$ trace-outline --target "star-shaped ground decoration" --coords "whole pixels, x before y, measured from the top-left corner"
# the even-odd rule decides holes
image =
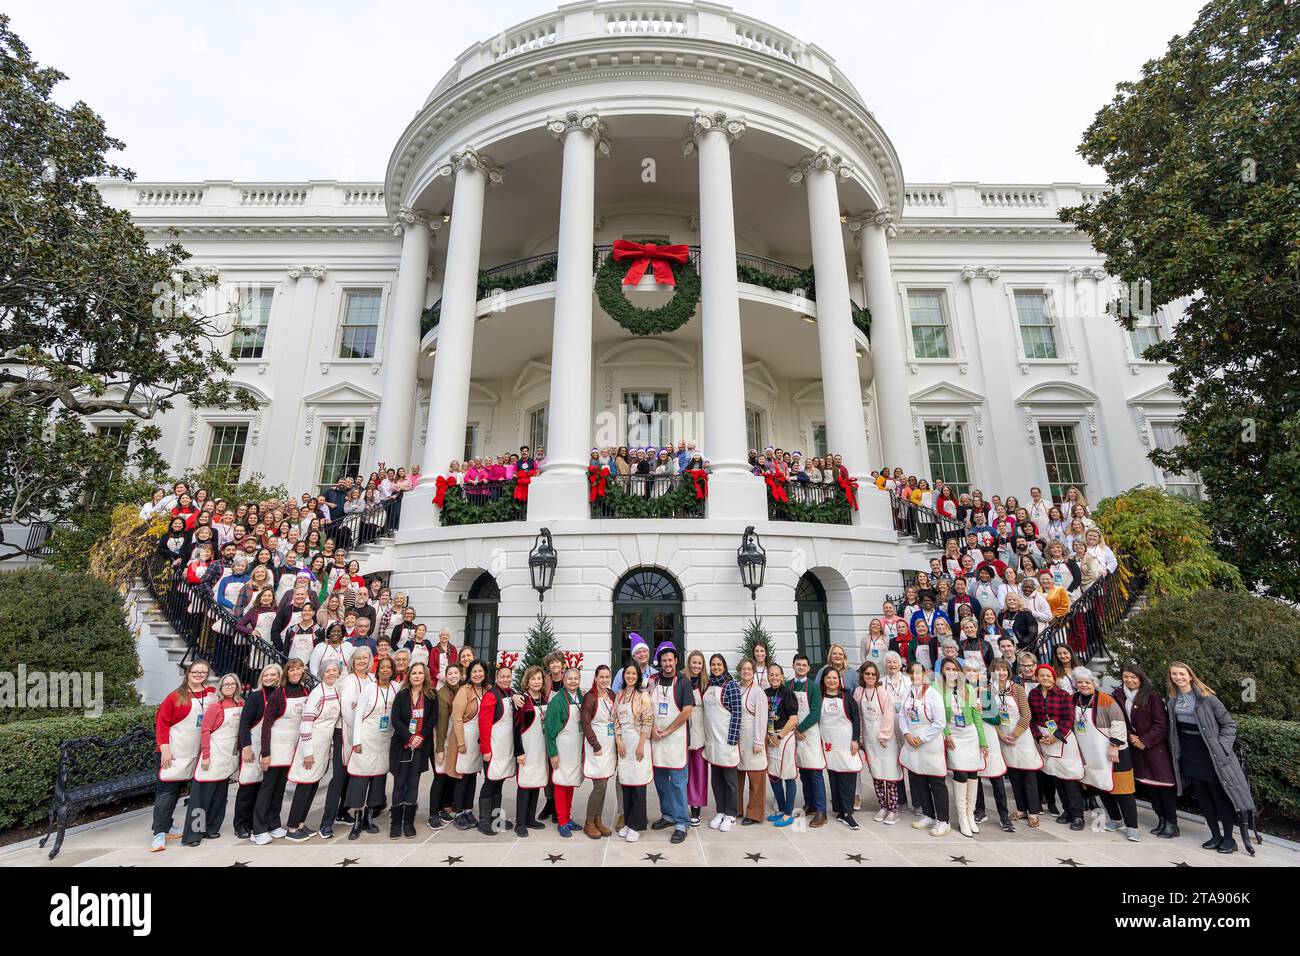
[[[652,864],[656,864],[662,860],[666,856],[662,853],[647,853],[643,858],[643,860],[651,862]]]
[[[861,864],[865,861],[864,857],[860,854],[846,854],[846,860],[849,860],[859,864]]]
[[[564,854],[547,854],[546,859],[552,864],[556,863],[564,860]]]
[[[359,865],[359,859],[351,858],[344,858],[344,859],[335,864],[345,868],[352,865]]]
[[[950,856],[950,861],[960,863],[963,865],[968,865],[971,861],[963,856]]]
[[[459,863],[463,862],[463,857],[459,856],[449,856],[442,861],[450,866]]]
[[[761,852],[745,853],[746,858],[753,862],[758,862],[765,859],[765,858]]]
[[[1176,867],[1190,867],[1191,865],[1185,861],[1171,861],[1171,864]]]
[[[1058,865],[1064,865],[1072,867],[1077,867],[1085,865],[1076,861],[1071,858],[1058,858]]]
[[[247,868],[249,865],[249,861],[234,861],[228,866],[233,867]]]

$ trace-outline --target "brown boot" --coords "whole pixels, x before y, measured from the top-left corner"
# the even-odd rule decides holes
[[[615,822],[615,829],[621,831],[624,827],[625,823],[624,814],[619,814]]]
[[[820,827],[825,826],[827,822],[827,816],[823,813],[818,812],[814,813],[809,823],[809,827]]]
[[[608,827],[604,825],[603,820],[597,818],[594,822],[602,837],[607,837],[611,836],[613,831]]]
[[[604,835],[598,827],[594,819],[588,819],[585,823],[583,831],[590,839],[600,839]]]

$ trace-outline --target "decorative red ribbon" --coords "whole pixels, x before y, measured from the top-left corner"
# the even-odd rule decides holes
[[[655,281],[663,285],[675,286],[675,278],[669,262],[686,263],[689,259],[689,247],[683,244],[669,245],[644,244],[623,240],[613,241],[612,256],[617,261],[633,259],[630,267],[623,280],[623,285],[636,285],[641,281],[648,267],[652,268]]]
[[[844,492],[846,500],[853,510],[858,510],[857,492],[858,486],[858,480],[848,476],[842,471],[838,477],[838,484]]]
[[[435,482],[436,492],[432,502],[440,509],[444,508],[445,500],[445,495],[448,489],[457,486],[458,482],[455,476],[445,476],[439,475]]]
[[[785,481],[784,476],[770,472],[766,472],[763,476],[768,488],[768,492],[774,500],[780,503],[784,503],[788,502],[788,494],[785,487]]]
[[[589,493],[589,502],[594,502],[597,498],[605,497],[607,479],[610,475],[609,467],[592,465],[588,467]]]
[[[697,501],[707,499],[708,493],[708,473],[702,469],[689,469],[685,472],[692,478]]]
[[[532,479],[532,473],[528,471],[516,472],[515,485],[513,499],[524,502],[528,501],[529,485]]]

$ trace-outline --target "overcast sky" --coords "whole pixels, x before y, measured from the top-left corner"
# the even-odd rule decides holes
[[[492,3],[329,0],[227,0],[223,2],[126,0],[110,5],[82,0],[5,0],[3,8],[37,59],[70,75],[57,94],[65,104],[82,98],[105,118],[110,132],[128,145],[121,160],[144,180],[382,180],[391,146],[455,57],[469,46],[556,6],[543,0],[496,0]],[[740,0],[731,6],[823,47],[853,82],[894,143],[909,183],[964,180],[1005,183],[1103,180],[1074,152],[1082,132],[1121,80],[1136,78],[1144,61],[1162,54],[1170,37],[1191,27],[1202,0],[924,0],[923,4],[898,0]]]

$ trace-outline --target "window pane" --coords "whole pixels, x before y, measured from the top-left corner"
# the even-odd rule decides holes
[[[531,452],[535,454],[536,450],[539,446],[544,447],[547,441],[549,416],[548,406],[543,406],[530,413],[529,422],[528,444]]]
[[[959,495],[970,491],[970,480],[964,447],[964,436],[962,426],[956,423],[926,423],[925,431],[931,476],[953,486],[955,492]]]
[[[461,462],[468,464],[475,456],[475,452],[477,445],[477,439],[478,427],[477,423],[470,423],[466,425],[464,456]]]
[[[1075,486],[1086,497],[1086,483],[1075,439],[1075,427],[1071,425],[1040,425],[1040,435],[1051,494],[1054,501],[1063,501],[1069,486]]]
[[[326,425],[326,433],[320,480],[321,485],[334,485],[341,477],[356,475],[360,469],[362,446],[364,435],[364,425],[344,424]]]
[[[1145,357],[1146,350],[1161,341],[1161,331],[1158,324],[1144,324],[1135,326],[1129,334],[1131,339],[1134,354],[1141,358]]]
[[[649,392],[626,392],[624,396],[627,443],[630,447],[664,447],[673,440],[669,408],[669,397],[667,393]]]
[[[919,358],[950,358],[949,336],[942,303],[943,297],[940,291],[915,291],[908,293],[909,316],[912,330],[915,355]]]
[[[271,306],[274,296],[274,289],[256,290],[241,298],[235,319],[232,337],[231,357],[238,359],[252,359],[261,358],[264,350]]]
[[[381,293],[377,291],[349,292],[347,296],[339,353],[339,358],[374,358],[378,332]]]
[[[762,417],[759,411],[746,407],[746,428],[748,448],[760,451],[765,447],[763,443]]]
[[[1025,356],[1031,359],[1054,359],[1058,356],[1052,320],[1047,311],[1047,298],[1045,294],[1017,292],[1015,298],[1017,314]]]
[[[825,423],[812,423],[813,451],[814,457],[824,457],[828,452],[827,430]]]
[[[1200,476],[1195,472],[1177,472],[1161,469],[1161,477],[1167,491],[1199,499],[1203,498],[1203,486]],[[1152,424],[1152,432],[1156,447],[1162,450],[1172,450],[1186,444],[1186,438],[1173,423]]]
[[[212,430],[212,438],[209,450],[207,463],[209,468],[230,470],[233,478],[237,481],[241,471],[248,430],[247,425],[213,425]]]

